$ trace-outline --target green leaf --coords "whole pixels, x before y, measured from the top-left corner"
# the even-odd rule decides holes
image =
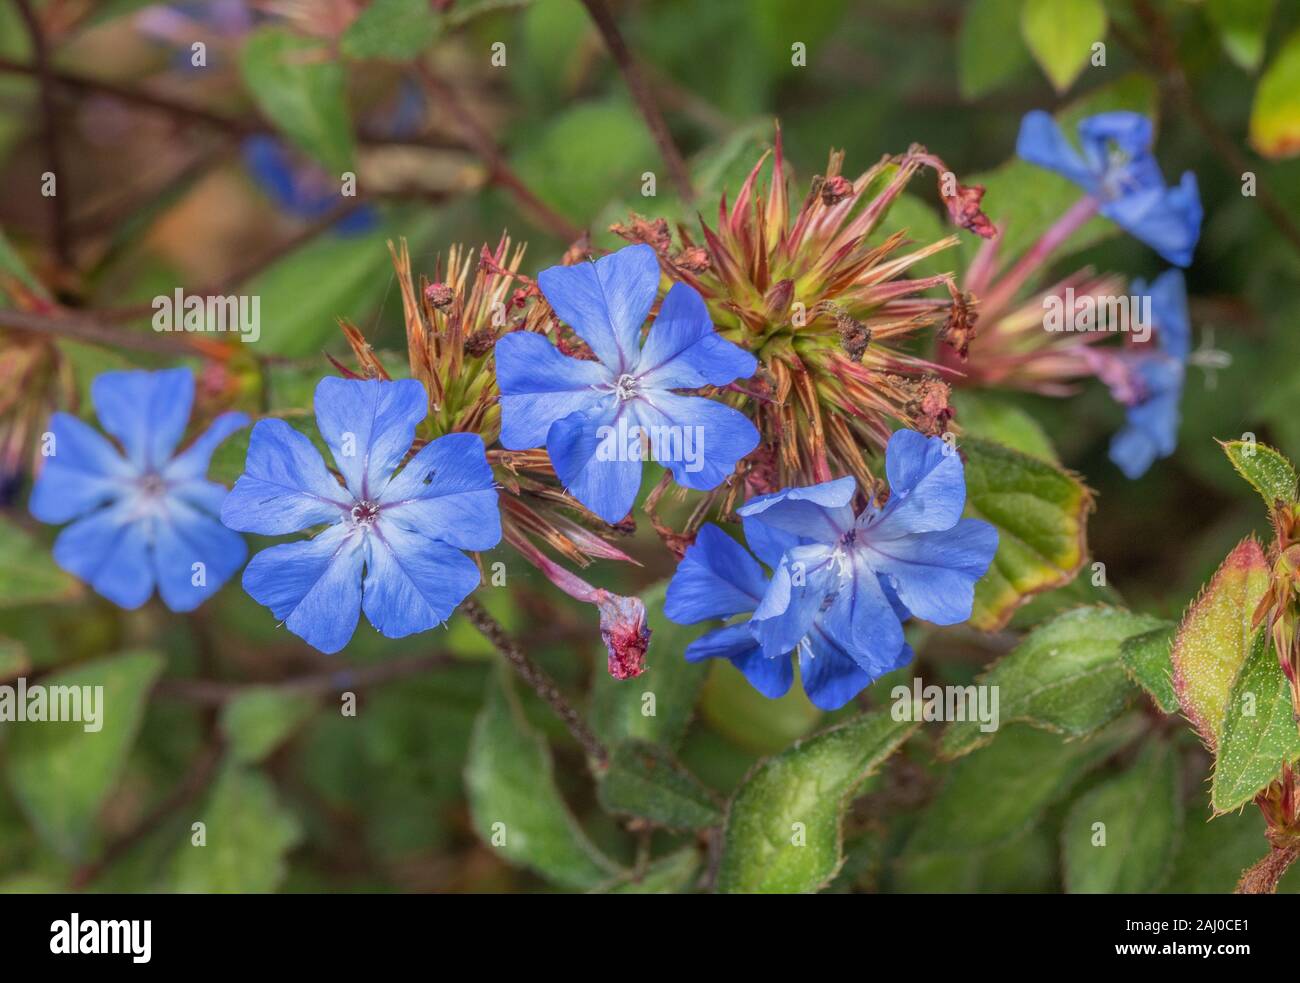
[[[224,765],[203,807],[195,813],[193,821],[204,823],[202,846],[196,844],[192,833],[176,851],[173,868],[175,890],[181,893],[224,894],[270,893],[276,890],[287,875],[286,854],[302,839],[302,829],[295,815],[280,804],[274,786],[265,776],[232,760]]]
[[[958,853],[907,854],[899,859],[892,889],[900,893],[959,893],[966,894],[989,893],[1045,893],[1054,890],[1057,877],[1056,844],[1043,828],[1035,828],[1024,835],[988,849],[965,849]]]
[[[340,51],[347,57],[361,59],[375,58],[401,62],[414,59],[429,47],[441,32],[441,24],[427,0],[374,0],[351,24],[340,39]]]
[[[68,600],[82,593],[78,581],[55,564],[48,548],[37,542],[33,536],[7,519],[0,518],[0,609]]]
[[[597,673],[592,685],[592,702],[589,718],[594,731],[608,746],[616,746],[630,739],[657,742],[671,748],[679,744],[690,723],[708,668],[704,663],[688,663],[684,657],[685,648],[706,629],[701,625],[683,626],[670,621],[662,615],[666,584],[660,583],[641,593],[647,612],[647,624],[652,633],[646,660],[646,671],[635,680],[616,681],[606,673]]]
[[[999,532],[998,549],[988,573],[977,583],[971,625],[987,632],[1005,626],[1015,609],[1036,594],[1070,582],[1086,559],[1086,518],[1093,506],[1092,494],[1077,476],[1041,459],[986,440],[967,437],[959,445],[966,458],[967,514],[991,522]]]
[[[1252,146],[1265,157],[1274,158],[1292,157],[1300,153],[1300,30],[1289,36],[1258,83],[1253,102],[1249,124],[1249,139]]]
[[[1185,614],[1174,641],[1171,656],[1174,688],[1183,712],[1193,723],[1207,747],[1214,749],[1220,736],[1232,686],[1250,651],[1253,632],[1251,625],[1254,612],[1268,585],[1269,569],[1260,545],[1251,537],[1241,541],[1226,558],[1207,586]]]
[[[598,798],[605,811],[638,817],[672,829],[685,830],[703,829],[721,824],[722,815],[712,792],[690,773],[662,746],[642,741],[629,741],[617,747],[612,753],[608,769],[602,777],[598,789]]]
[[[1214,768],[1210,801],[1217,813],[1230,812],[1251,801],[1257,793],[1279,777],[1283,765],[1294,763],[1300,756],[1300,731],[1295,720],[1289,686],[1276,657],[1270,631],[1261,629],[1254,634],[1248,659],[1240,671],[1227,706]]]
[[[1119,659],[1122,642],[1160,625],[1158,618],[1100,605],[1075,609],[1053,619],[1028,635],[1011,653],[1001,659],[979,679],[980,685],[997,689],[1001,723],[1022,722],[1072,738],[1086,736],[1113,720],[1126,704],[1132,688]],[[952,723],[941,742],[945,757],[963,755],[994,739],[979,720],[972,717]]]
[[[1221,43],[1231,59],[1246,71],[1253,72],[1261,65],[1264,56],[1267,38],[1267,31],[1274,7],[1274,0],[1207,0],[1206,11],[1219,34]]]
[[[6,770],[13,793],[42,839],[68,860],[85,860],[99,811],[119,779],[138,732],[149,692],[163,667],[163,659],[154,652],[134,652],[82,664],[40,679],[48,700],[64,692],[57,687],[103,687],[91,704],[97,708],[98,721],[26,721],[3,725],[8,737]],[[83,702],[82,717],[88,716]]]
[[[229,752],[234,760],[248,764],[259,762],[288,738],[303,723],[312,716],[317,707],[317,701],[309,696],[281,691],[271,687],[255,687],[241,694],[222,708],[220,725],[228,740]]]
[[[974,0],[967,5],[958,39],[957,62],[959,91],[964,100],[974,100],[997,88],[1015,76],[1029,61],[1028,51],[1021,43],[1018,27],[1022,0]]]
[[[1172,894],[1230,894],[1245,871],[1269,851],[1264,817],[1255,809],[1216,817],[1205,808],[1187,809],[1174,872],[1163,891]],[[1278,893],[1296,893],[1300,886],[1300,867],[1293,866],[1278,885]]]
[[[1178,711],[1179,704],[1172,680],[1171,650],[1176,628],[1173,624],[1165,624],[1160,627],[1126,639],[1121,646],[1120,660],[1129,676],[1146,691],[1164,713],[1171,714]]]
[[[686,847],[651,863],[639,878],[630,877],[599,893],[622,894],[677,894],[688,890],[700,869],[700,853],[693,847]]]
[[[7,638],[0,638],[0,684],[4,684],[17,678],[30,670],[30,661],[22,644]]]
[[[248,37],[241,52],[240,65],[245,84],[263,113],[295,144],[322,164],[336,181],[343,172],[353,170],[354,145],[345,97],[343,68],[324,43],[298,36],[278,27],[264,27]]]
[[[960,390],[953,393],[953,404],[957,410],[956,417],[964,434],[1001,444],[1023,453],[1059,465],[1058,457],[1043,427],[1026,411],[1007,399],[981,390]]]
[[[487,698],[472,735],[466,768],[466,785],[474,827],[484,842],[498,848],[509,862],[529,867],[559,886],[572,889],[591,889],[624,872],[597,850],[574,819],[554,783],[553,764],[545,741],[526,723],[510,681],[503,678],[489,683]]]
[[[1165,742],[1151,740],[1131,767],[1086,792],[1070,809],[1062,833],[1064,878],[1069,893],[1149,893],[1158,889],[1169,876],[1176,853],[1182,814],[1177,757]]]
[[[909,856],[937,853],[951,855],[974,849],[987,849],[1007,843],[1030,830],[1050,804],[1061,798],[1088,769],[1101,762],[1136,733],[1130,721],[1121,721],[1093,737],[1067,742],[1051,733],[1023,725],[1003,727],[995,741],[954,763],[944,784],[923,815],[905,851]]]
[[[728,812],[718,884],[720,891],[732,893],[800,893],[817,891],[831,881],[842,864],[842,817],[855,789],[915,730],[916,723],[895,721],[889,713],[878,712],[860,716],[847,723],[822,732],[761,763],[736,793]]]
[[[1272,447],[1252,441],[1233,440],[1220,443],[1233,466],[1261,495],[1271,511],[1279,501],[1285,504],[1297,503],[1298,478],[1294,467],[1286,457]]]
[[[1021,15],[1021,32],[1030,51],[1057,91],[1062,93],[1069,88],[1090,59],[1093,45],[1105,39],[1107,20],[1105,6],[1098,0],[1025,0]]]

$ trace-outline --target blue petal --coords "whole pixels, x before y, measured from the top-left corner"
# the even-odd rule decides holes
[[[204,478],[207,473],[212,455],[220,444],[236,431],[248,425],[250,417],[240,412],[226,412],[217,417],[203,434],[198,437],[182,452],[166,464],[161,471],[162,477],[172,483]]]
[[[340,524],[332,526],[313,539],[272,546],[253,557],[244,571],[242,583],[249,595],[265,606],[294,633],[323,653],[332,654],[343,648],[351,638],[359,618],[362,594],[362,569],[365,558],[363,536]]]
[[[49,431],[53,439],[53,453],[44,460],[40,475],[35,483],[29,504],[30,513],[40,521],[53,524],[66,522],[126,493],[135,477],[135,470],[103,436],[82,421],[66,413],[58,412],[51,416]]]
[[[831,711],[839,709],[882,675],[907,664],[915,657],[910,647],[904,642],[891,658],[867,670],[829,635],[815,626],[805,646],[801,647],[800,656],[801,675],[805,692],[813,704],[824,710]]]
[[[170,610],[180,612],[194,610],[225,583],[242,565],[247,555],[247,549],[242,536],[221,525],[217,520],[191,508],[173,497],[168,501],[167,514],[155,524],[154,560],[159,595]],[[193,565],[202,563],[202,577],[197,576]]]
[[[369,622],[385,637],[398,638],[433,628],[447,620],[460,602],[480,584],[480,573],[476,564],[454,547],[416,533],[388,526],[381,522],[379,535],[372,538],[364,589],[363,607]]]
[[[779,565],[786,551],[796,546],[810,542],[809,540],[773,527],[763,522],[758,517],[748,516],[741,519],[748,548],[768,567],[774,569]]]
[[[916,617],[941,625],[955,624],[967,620],[971,613],[975,583],[987,572],[997,548],[999,534],[991,524],[976,519],[964,519],[948,530],[913,534],[882,542],[872,541],[867,548],[870,565],[877,572],[886,576],[901,601]]]
[[[1190,265],[1199,236],[1203,215],[1196,178],[1191,172],[1186,172],[1179,185],[1168,188],[1158,188],[1103,203],[1100,211],[1135,237],[1150,246],[1167,261],[1182,267]]]
[[[766,657],[755,641],[746,622],[707,633],[688,646],[685,656],[688,662],[696,662],[711,658],[726,658],[743,673],[751,685],[763,696],[776,699],[788,692],[793,680],[792,664],[788,653],[771,658]]]
[[[221,505],[221,521],[231,529],[265,535],[278,535],[297,531],[322,523],[338,521],[351,506],[352,498],[329,473],[322,458],[309,439],[279,419],[266,419],[258,422],[251,433],[245,470]]]
[[[602,459],[602,448],[608,448],[604,427],[617,428],[620,414],[628,404],[623,403],[618,406],[602,405],[585,413],[574,413],[552,424],[547,437],[547,450],[555,470],[565,487],[580,502],[606,522],[616,523],[628,516],[641,486],[642,460]]]
[[[1097,185],[1097,176],[1070,143],[1054,119],[1045,111],[1035,110],[1026,114],[1022,121],[1017,142],[1016,153],[1022,159],[1062,175],[1090,192],[1095,192]]]
[[[1150,118],[1132,111],[1119,110],[1096,114],[1079,121],[1078,131],[1083,152],[1095,173],[1112,167],[1110,156],[1112,143],[1119,150],[1124,158],[1142,160],[1149,158],[1149,153],[1154,141],[1154,130]]]
[[[617,374],[629,373],[639,357],[640,333],[658,291],[660,272],[655,252],[649,245],[638,244],[626,247],[593,263],[585,262],[570,266],[555,266],[541,272],[538,277],[538,285],[555,312],[589,345],[598,358]]]
[[[55,541],[52,554],[57,564],[90,585],[94,590],[122,608],[133,609],[140,607],[154,593],[154,572],[150,554],[151,519],[141,520],[136,513],[137,503],[131,499],[126,499],[76,521],[61,532]]]
[[[754,498],[736,511],[741,517],[751,517],[775,529],[816,542],[834,543],[853,527],[854,517],[851,504],[857,489],[856,480],[849,476],[811,486],[784,489],[775,493]]]
[[[96,377],[92,383],[91,394],[97,415],[104,429],[120,441],[129,459],[141,471],[159,471],[171,456],[183,434],[189,419],[194,394],[194,377],[189,369],[153,371],[106,372]]]
[[[677,283],[670,289],[651,327],[634,372],[643,387],[652,389],[699,388],[707,385],[724,386],[739,378],[749,378],[757,370],[757,361],[753,354],[717,335],[701,295],[687,284]]]
[[[664,607],[664,616],[679,624],[691,624],[709,619],[724,618],[755,609],[766,590],[767,580],[760,566],[744,548],[717,526],[710,523],[702,526],[693,545],[687,549],[668,586]]]
[[[389,381],[341,379],[326,377],[318,383],[313,401],[320,432],[350,490],[357,499],[374,501],[398,464],[411,448],[416,428],[428,415],[427,395],[422,384],[414,380]]]
[[[1126,425],[1113,437],[1110,448],[1110,459],[1132,480],[1141,477],[1156,459],[1169,456],[1176,448],[1180,417],[1179,406],[1184,376],[1182,364],[1175,359],[1161,356],[1144,359],[1139,365],[1137,371],[1146,394],[1142,401],[1128,408],[1126,415]]]
[[[966,494],[963,463],[959,455],[939,437],[927,437],[915,431],[899,430],[892,435],[886,450],[886,471],[890,486],[890,498],[878,518],[867,513],[861,525],[873,527],[873,534],[890,537],[911,532],[924,532],[951,528],[961,516]]]
[[[847,582],[841,586],[829,608],[820,617],[820,626],[865,670],[870,671],[894,658],[904,640],[900,619],[877,578],[876,572],[857,552]]]
[[[820,544],[810,544],[790,549],[774,572],[773,578],[751,619],[752,629],[765,654],[774,657],[790,652],[809,631],[828,594],[834,590],[838,574],[832,559],[833,548]]]
[[[718,486],[734,473],[737,462],[757,447],[760,437],[758,431],[743,413],[725,404],[701,397],[683,396],[660,390],[647,393],[641,398],[632,401],[637,421],[651,439],[651,451],[656,460],[671,471],[677,484],[695,490],[709,490]]]
[[[497,545],[502,535],[497,492],[481,436],[469,433],[453,433],[429,442],[390,482],[379,497],[382,524],[395,523],[405,529],[425,537],[438,539],[460,549],[485,550]]]
[[[1184,360],[1188,357],[1191,347],[1191,329],[1184,276],[1180,270],[1172,269],[1160,274],[1148,288],[1143,281],[1135,281],[1134,290],[1138,295],[1150,293],[1152,305],[1152,318],[1156,327],[1156,335],[1162,349],[1174,358]]]
[[[500,338],[495,345],[496,374],[501,396],[501,443],[508,449],[529,449],[541,446],[552,423],[572,413],[586,411],[615,398],[610,391],[600,392],[596,387],[610,385],[614,380],[612,372],[601,363],[577,359],[562,355],[543,335],[517,330]]]

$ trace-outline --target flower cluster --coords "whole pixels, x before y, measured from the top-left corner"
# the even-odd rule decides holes
[[[987,571],[997,547],[997,530],[981,520],[960,518],[965,502],[964,470],[960,457],[941,439],[901,429],[889,439],[885,464],[891,490],[887,502],[870,501],[856,516],[852,504],[858,489],[852,477],[760,496],[739,509],[749,547],[772,572],[769,578],[754,557],[715,525],[706,525],[683,559],[668,588],[664,614],[683,625],[747,614],[746,619],[706,633],[687,648],[686,659],[728,658],[760,693],[774,698],[785,694],[793,680],[790,652],[797,653],[804,688],[813,704],[836,710],[879,676],[908,663],[913,655],[904,638],[902,623],[913,616],[946,626],[970,617],[975,582]]]

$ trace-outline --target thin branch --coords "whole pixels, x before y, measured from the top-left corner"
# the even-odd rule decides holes
[[[524,653],[495,618],[472,597],[462,603],[461,609],[478,630],[488,639],[520,676],[557,714],[576,741],[599,766],[604,767],[608,762],[608,751],[589,728],[581,716],[567,701],[553,680]]]
[[[432,93],[434,102],[445,107],[461,128],[470,147],[487,168],[492,182],[510,192],[522,206],[547,228],[571,243],[582,237],[583,231],[543,202],[512,169],[492,136],[463,104],[451,86],[425,65],[419,64],[417,68],[422,78]]]
[[[603,0],[582,0],[600,33],[649,129],[669,172],[670,177],[684,201],[692,202],[695,196],[686,164],[672,137],[666,122],[649,86],[620,32],[616,21]]]
[[[200,348],[189,335],[182,333],[162,333],[130,331],[81,315],[52,316],[12,309],[0,309],[0,328],[6,328],[48,336],[62,337],[100,346],[119,347],[171,355],[188,355],[201,354]]]
[[[1239,179],[1244,173],[1255,170],[1240,149],[1196,99],[1178,57],[1170,25],[1162,12],[1147,0],[1134,0],[1135,8],[1147,29],[1152,55],[1163,73],[1165,86],[1181,103],[1226,168]],[[1279,232],[1300,252],[1300,228],[1293,221],[1287,210],[1257,176],[1256,196],[1261,207]]]
[[[40,21],[28,0],[14,0],[29,35],[35,61],[34,69],[39,81],[39,95],[42,118],[42,138],[47,169],[55,178],[55,192],[50,198],[52,237],[55,254],[64,271],[69,273],[75,270],[67,207],[68,178],[64,165],[57,105],[55,101],[55,85],[48,46]]]

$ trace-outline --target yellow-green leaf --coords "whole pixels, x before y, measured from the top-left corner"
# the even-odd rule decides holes
[[[1021,32],[1030,51],[1058,92],[1068,89],[1090,59],[1094,43],[1104,42],[1107,25],[1106,9],[1100,0],[1025,0],[1021,13]]]
[[[1249,139],[1252,146],[1262,155],[1272,158],[1292,157],[1300,153],[1300,30],[1289,36],[1261,78],[1256,89],[1249,124]]]
[[[1271,511],[1279,501],[1285,504],[1294,504],[1297,500],[1297,473],[1289,460],[1274,448],[1253,441],[1233,440],[1222,443],[1223,449],[1236,470],[1260,493]]]

